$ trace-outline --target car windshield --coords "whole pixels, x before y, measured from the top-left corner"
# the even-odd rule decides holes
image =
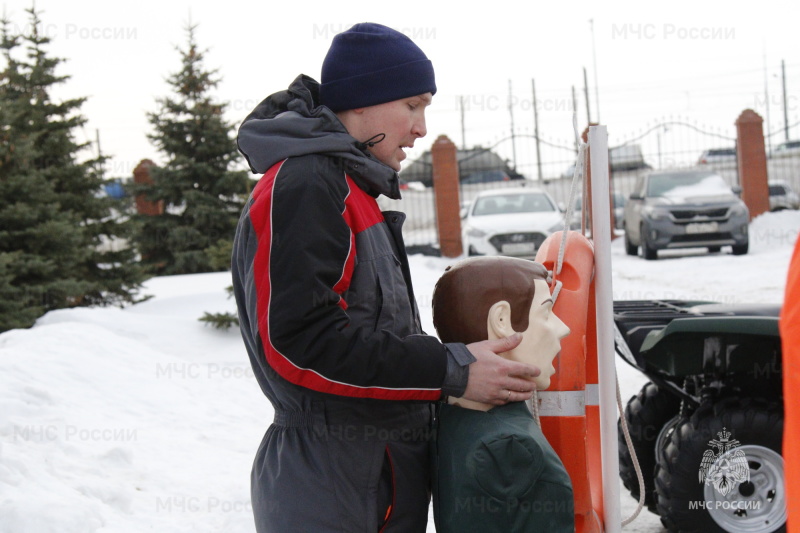
[[[729,195],[733,193],[721,176],[714,174],[691,173],[684,173],[680,174],[666,174],[650,176],[647,188],[647,197],[675,197]]]
[[[522,194],[508,194],[487,196],[477,199],[472,214],[474,216],[482,216],[515,213],[548,212],[556,211],[556,208],[550,200],[545,194],[537,193],[526,193]]]

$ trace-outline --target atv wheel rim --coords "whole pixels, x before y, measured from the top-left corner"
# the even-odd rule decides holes
[[[661,456],[661,452],[664,448],[678,424],[684,419],[681,415],[677,415],[669,420],[661,429],[656,439],[655,446],[655,455],[657,458]]]
[[[776,452],[766,447],[754,445],[742,445],[722,455],[715,461],[715,465],[728,458],[732,452],[740,451],[744,453],[748,463],[750,476],[749,482],[740,483],[724,495],[711,483],[704,484],[704,493],[706,509],[717,524],[726,531],[741,533],[768,533],[774,531],[783,525],[787,519],[784,486],[784,459]]]

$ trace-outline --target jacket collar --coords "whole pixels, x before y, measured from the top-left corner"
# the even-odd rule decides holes
[[[354,138],[349,134],[336,115],[328,108],[319,104],[319,83],[302,73],[292,83],[288,89],[269,96],[259,104],[245,119],[239,129],[237,139],[238,148],[247,160],[253,173],[263,174],[274,164],[287,158],[311,154],[321,154],[339,158],[342,162],[345,172],[366,192],[375,197],[381,194],[393,199],[400,199],[399,177],[396,171],[375,158]]]

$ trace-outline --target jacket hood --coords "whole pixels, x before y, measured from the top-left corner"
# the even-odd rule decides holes
[[[339,158],[342,162],[344,171],[364,190],[376,198],[380,193],[394,199],[400,199],[398,172],[373,157],[362,144],[349,134],[338,118],[329,108],[316,104],[319,100],[319,83],[302,73],[292,83],[287,90],[268,96],[246,117],[238,131],[237,142],[239,150],[245,157],[253,173],[263,174],[276,163],[290,157],[318,154]]]

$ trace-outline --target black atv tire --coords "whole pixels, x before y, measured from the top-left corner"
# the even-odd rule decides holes
[[[645,503],[650,511],[655,512],[654,481],[653,475],[656,462],[655,444],[663,426],[678,414],[680,407],[680,399],[668,392],[661,390],[653,382],[647,382],[638,394],[629,400],[624,412],[634,449],[644,478],[645,494]],[[640,496],[640,488],[632,458],[624,438],[621,421],[618,421],[618,448],[620,476],[624,485],[630,492],[634,499],[638,500]]]
[[[757,399],[730,397],[702,404],[688,419],[682,420],[676,427],[664,448],[659,451],[655,472],[656,506],[663,525],[670,531],[687,533],[698,532],[706,533],[732,531],[746,531],[754,533],[786,532],[785,495],[783,485],[785,481],[780,455],[782,442],[783,422],[782,405]],[[719,440],[722,431],[731,432],[731,439],[737,440],[750,468],[750,480],[735,485],[727,495],[723,495],[714,486],[700,481],[701,465],[706,451],[718,452],[708,444],[713,439]]]

